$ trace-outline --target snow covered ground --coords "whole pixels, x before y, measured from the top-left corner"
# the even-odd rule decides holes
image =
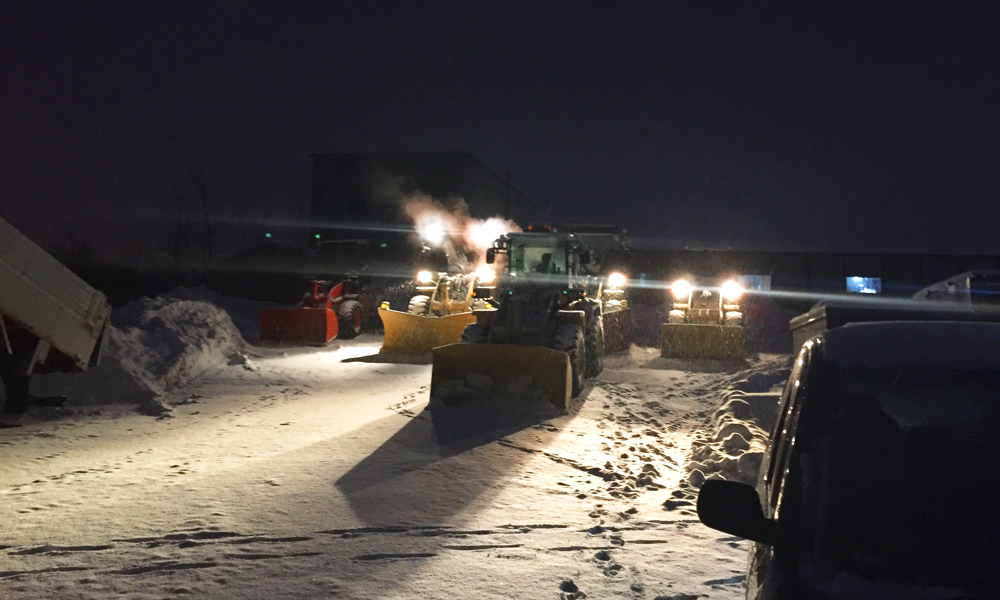
[[[344,361],[377,352],[381,338],[368,335],[324,348],[288,350],[226,347],[227,358],[190,381],[160,391],[168,411],[156,417],[91,403],[47,421],[45,410],[0,433],[0,595],[4,598],[583,598],[742,598],[747,544],[701,526],[693,512],[693,478],[739,472],[740,454],[759,451],[760,439],[732,440],[732,420],[753,421],[730,390],[764,391],[786,375],[787,357],[765,356],[739,374],[711,368],[683,370],[658,358],[656,350],[633,347],[630,355],[612,359],[569,413],[501,438],[441,447],[435,442],[427,411],[430,366]]]

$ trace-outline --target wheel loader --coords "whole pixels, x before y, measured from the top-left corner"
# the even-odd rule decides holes
[[[350,277],[337,283],[321,280],[310,280],[310,287],[299,306],[295,308],[262,309],[260,313],[261,324],[260,341],[278,344],[324,345],[335,339],[352,339],[361,333],[363,312],[360,296],[361,283],[358,277]]]
[[[421,270],[416,275],[416,294],[409,301],[406,312],[391,310],[387,301],[383,302],[378,312],[383,324],[385,336],[380,354],[418,355],[426,354],[436,347],[459,342],[466,326],[476,321],[473,309],[482,309],[490,307],[489,301],[492,291],[490,285],[496,277],[491,269],[482,269],[473,273],[459,274]]]
[[[545,397],[559,410],[566,410],[572,398],[583,390],[585,378],[595,376],[602,371],[605,351],[605,311],[616,312],[627,310],[627,303],[619,292],[627,280],[622,273],[606,273],[608,247],[624,248],[624,241],[618,232],[557,232],[549,228],[531,227],[527,232],[513,233],[500,237],[487,252],[486,263],[494,264],[499,254],[506,258],[494,296],[494,307],[473,311],[476,321],[465,328],[460,343],[434,349],[431,394],[448,402],[449,389],[466,382],[479,382],[492,392],[518,398]]]
[[[733,279],[707,285],[684,277],[673,282],[670,288],[673,303],[666,323],[662,325],[660,334],[661,356],[667,358],[737,360],[745,358],[743,320],[740,302],[745,290]]]

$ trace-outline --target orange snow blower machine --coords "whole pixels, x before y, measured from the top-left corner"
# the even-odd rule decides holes
[[[298,308],[262,309],[260,341],[281,344],[325,345],[335,338],[348,339],[356,337],[361,331],[363,312],[359,299],[360,283],[357,279],[351,278],[335,284],[329,281],[313,280],[311,290],[306,292]]]

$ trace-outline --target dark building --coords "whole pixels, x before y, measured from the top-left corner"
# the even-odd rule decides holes
[[[631,269],[635,274],[644,273],[648,278],[668,283],[681,276],[690,276],[710,278],[737,275],[766,276],[770,290],[792,292],[808,292],[818,294],[847,294],[852,279],[874,280],[878,282],[878,293],[898,297],[908,297],[923,287],[960,273],[976,269],[1000,269],[1000,255],[960,255],[762,252],[733,250],[638,250],[631,255]],[[782,301],[803,311],[815,301],[816,297],[804,296],[798,300],[792,298]]]
[[[310,217],[314,228],[310,235],[315,255],[326,272],[364,271],[366,266],[378,263],[381,274],[412,277],[412,263],[420,248],[409,219],[402,211],[403,200],[418,193],[453,207],[459,198],[464,202],[470,215],[476,218],[504,217],[524,226],[535,217],[537,210],[535,203],[467,151],[436,152],[334,153],[313,155],[313,173]]]
[[[338,226],[382,224],[408,225],[408,221],[400,212],[400,200],[410,194],[421,193],[438,200],[461,198],[467,203],[471,217],[482,218],[501,216],[525,225],[536,216],[536,204],[466,150],[441,152],[337,153],[313,155],[312,201],[311,215],[317,225]]]

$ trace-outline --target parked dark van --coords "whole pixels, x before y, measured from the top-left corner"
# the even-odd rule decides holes
[[[747,599],[943,599],[1000,597],[1000,417],[1000,324],[964,322],[883,322],[846,325],[814,337],[803,346],[785,389],[756,488],[736,482],[708,481],[702,486],[697,504],[700,520],[710,527],[751,540],[747,582]]]

